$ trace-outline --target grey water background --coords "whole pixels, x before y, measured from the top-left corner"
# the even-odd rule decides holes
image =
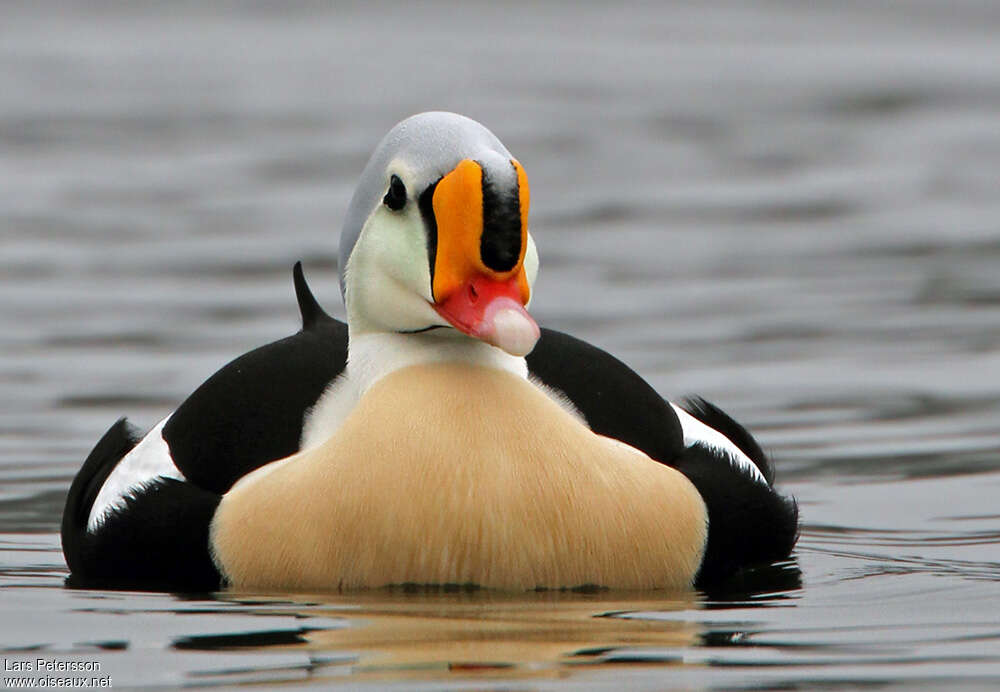
[[[912,2],[710,2],[666,4],[533,3],[3,3],[0,19],[0,658],[98,661],[117,687],[328,685],[442,689],[901,688],[990,689],[1000,680],[1000,4],[919,0]],[[794,559],[727,595],[246,594],[197,597],[67,590],[57,528],[68,483],[95,441],[120,414],[148,428],[217,368],[240,353],[298,329],[290,269],[299,258],[326,308],[342,316],[336,270],[338,228],[357,176],[375,142],[401,117],[427,109],[457,110],[488,124],[524,164],[532,184],[532,228],[543,261],[533,310],[541,323],[573,333],[616,353],[669,397],[699,392],[746,422],[776,459],[779,484],[800,501],[804,529]]]

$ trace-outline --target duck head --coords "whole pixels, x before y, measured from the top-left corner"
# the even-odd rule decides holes
[[[477,339],[520,357],[530,352],[539,337],[539,328],[527,311],[538,266],[537,253],[528,229],[529,187],[524,169],[495,136],[478,122],[453,113],[431,112],[413,116],[396,125],[379,144],[365,168],[348,209],[340,242],[341,282],[351,334],[386,332]]]

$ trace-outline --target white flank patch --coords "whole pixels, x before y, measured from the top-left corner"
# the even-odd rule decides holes
[[[171,478],[179,480],[186,480],[173,463],[169,448],[162,435],[162,430],[169,418],[168,416],[151,429],[139,443],[121,459],[105,481],[92,506],[88,521],[88,531],[92,533],[98,529],[113,509],[122,505],[126,497],[132,495],[158,478]]]
[[[766,480],[761,472],[751,459],[728,438],[720,432],[700,421],[676,404],[670,403],[677,415],[682,426],[685,447],[690,447],[697,443],[701,443],[718,451],[731,458],[737,466],[755,480],[766,485]]]

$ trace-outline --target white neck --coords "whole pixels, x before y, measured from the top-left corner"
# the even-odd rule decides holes
[[[448,362],[466,363],[509,372],[523,378],[529,376],[525,358],[513,356],[489,344],[461,335],[450,329],[442,329],[416,334],[405,334],[381,332],[356,333],[352,330],[349,335],[348,360],[345,375],[356,386],[359,397],[365,394],[375,382],[397,370],[414,365]]]

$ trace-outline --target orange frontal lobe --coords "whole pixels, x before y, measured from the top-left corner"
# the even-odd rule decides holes
[[[433,208],[437,229],[437,243],[434,261],[433,294],[436,301],[441,301],[456,290],[479,269],[479,246],[483,223],[482,184],[482,169],[477,162],[466,159],[461,162],[438,182],[433,194]]]
[[[466,158],[438,182],[433,192],[432,205],[436,228],[436,242],[432,286],[434,300],[440,303],[478,276],[505,283],[516,276],[523,303],[527,302],[530,290],[524,276],[523,261],[526,246],[527,182],[520,165],[511,162],[517,172],[518,190],[503,190],[493,185],[479,163]],[[513,202],[516,219],[505,217],[501,212]]]

